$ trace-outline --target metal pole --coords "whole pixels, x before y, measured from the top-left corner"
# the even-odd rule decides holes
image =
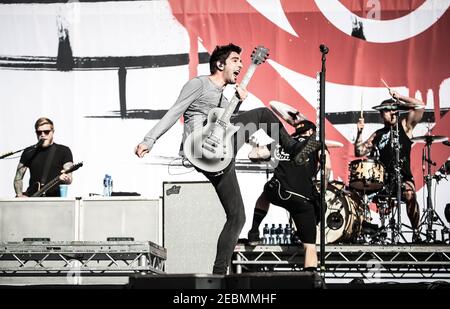
[[[401,198],[402,178],[401,171],[400,156],[399,133],[399,115],[398,114],[395,129],[395,144],[396,160],[396,164],[397,188],[397,196],[396,194],[397,202],[397,218],[396,227],[395,229],[397,234],[395,243],[398,243],[400,238],[401,230]]]
[[[426,241],[429,242],[435,238],[433,234],[433,208],[431,194],[432,187],[431,160],[431,145],[432,141],[427,140],[426,142],[427,152],[427,174],[426,178],[427,196],[427,211],[426,209],[427,217],[427,222]]]
[[[320,270],[323,275],[326,269],[325,266],[325,217],[326,203],[325,199],[326,195],[325,178],[325,162],[326,158],[325,153],[325,82],[326,68],[325,64],[326,60],[326,55],[329,50],[325,45],[321,44],[320,46],[320,50],[322,54],[322,66],[320,74],[320,102],[319,107],[320,111],[319,116],[319,129],[320,134],[319,139],[321,143],[320,168],[320,209],[321,211],[320,216],[321,220],[320,229]]]

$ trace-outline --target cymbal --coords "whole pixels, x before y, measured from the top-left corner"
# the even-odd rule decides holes
[[[277,101],[270,101],[270,106],[275,113],[289,124],[295,127],[298,123],[299,122],[307,118],[298,112],[300,111],[287,104]]]
[[[416,142],[435,143],[444,142],[448,140],[448,137],[446,136],[442,136],[434,135],[436,136],[430,135],[426,135],[424,136],[420,136],[411,138],[411,141]]]
[[[340,142],[332,140],[325,140],[325,143],[328,148],[342,148],[344,145]]]
[[[424,105],[418,104],[410,104],[402,103],[394,102],[396,103],[382,104],[371,107],[374,109],[380,111],[394,110],[395,111],[399,110],[408,111],[413,110],[424,109],[425,107]]]

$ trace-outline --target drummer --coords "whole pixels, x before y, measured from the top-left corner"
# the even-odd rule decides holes
[[[362,132],[364,128],[364,118],[359,118],[357,125],[357,136],[354,148],[356,157],[369,156],[378,158],[385,167],[387,174],[387,184],[391,184],[394,190],[396,186],[394,169],[395,159],[395,151],[391,144],[391,134],[397,121],[399,121],[400,167],[403,185],[402,184],[403,197],[405,200],[407,212],[413,231],[413,242],[420,242],[419,222],[420,216],[418,205],[416,201],[415,186],[410,166],[410,155],[412,142],[411,140],[414,128],[421,119],[424,112],[424,103],[417,99],[401,95],[388,87],[391,98],[384,101],[373,109],[379,110],[384,123],[384,127],[376,131],[364,142],[362,140]],[[404,115],[398,116],[401,110],[407,111]],[[390,193],[396,192],[391,189]]]

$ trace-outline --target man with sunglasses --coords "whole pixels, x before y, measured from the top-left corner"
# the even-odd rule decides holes
[[[22,197],[31,196],[38,191],[48,182],[57,177],[65,184],[70,184],[72,181],[72,175],[63,172],[73,166],[73,160],[72,153],[69,147],[63,145],[57,144],[53,142],[54,132],[53,122],[49,118],[42,117],[37,120],[35,124],[35,130],[38,141],[37,145],[26,148],[23,152],[19,162],[14,180],[14,188],[16,193],[16,197]],[[23,193],[23,179],[27,169],[30,170],[29,188]],[[54,186],[45,193],[45,196],[59,197],[60,195],[58,186]]]

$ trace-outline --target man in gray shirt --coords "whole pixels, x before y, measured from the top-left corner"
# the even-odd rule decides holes
[[[156,140],[175,124],[183,114],[184,122],[183,142],[190,133],[205,125],[209,111],[216,107],[226,107],[229,103],[223,94],[224,87],[229,84],[235,84],[243,66],[240,55],[241,51],[240,47],[230,43],[229,45],[217,46],[211,55],[209,63],[211,75],[207,76],[200,76],[192,79],[185,84],[177,100],[164,116],[146,135],[143,140],[135,149],[136,155],[141,158],[151,150]],[[234,159],[223,172],[211,173],[195,168],[204,174],[213,185],[224,209],[226,214],[226,222],[218,240],[217,251],[213,269],[213,274],[226,274],[236,244],[240,233],[245,223],[245,210],[235,170]],[[276,116],[268,108],[258,108],[233,116],[230,121],[240,128],[235,137],[234,153],[236,153],[246,140],[246,138],[260,128],[264,129],[267,134],[284,146],[286,150],[292,153],[295,162],[302,164],[312,148],[317,149],[321,144],[304,144],[299,147],[298,143],[292,139]],[[248,94],[246,90],[236,85],[236,92],[241,101],[245,100]]]

